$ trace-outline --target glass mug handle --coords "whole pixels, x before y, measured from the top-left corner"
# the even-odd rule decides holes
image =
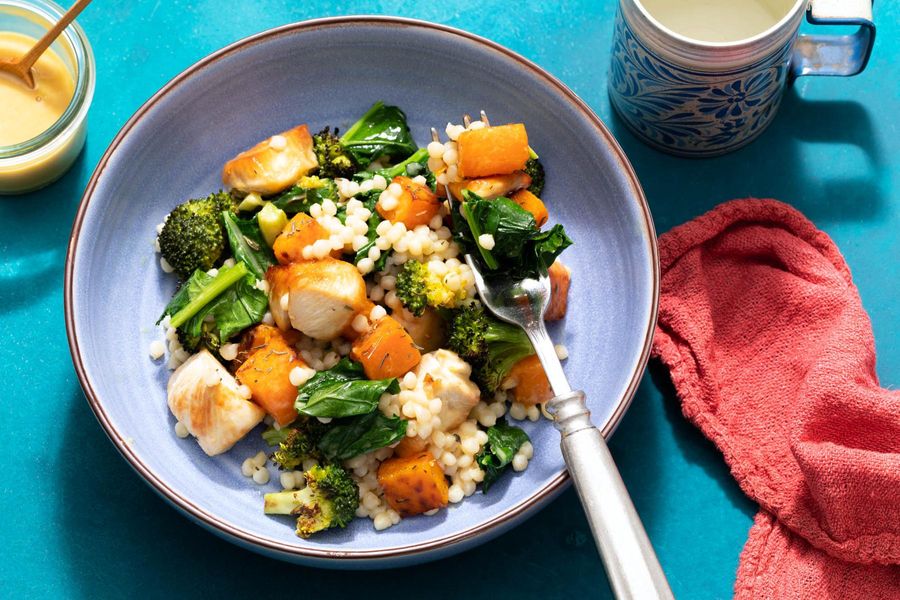
[[[795,44],[791,66],[791,78],[809,75],[844,76],[856,75],[865,69],[871,53],[875,37],[875,28],[872,15],[872,0],[810,0],[807,9],[807,21],[815,25],[859,25],[858,31],[849,35],[828,35],[808,34],[800,35]]]

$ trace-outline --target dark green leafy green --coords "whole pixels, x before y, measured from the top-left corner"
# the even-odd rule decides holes
[[[502,418],[498,423],[487,430],[488,441],[476,458],[476,462],[486,474],[482,483],[482,490],[485,494],[491,486],[495,483],[507,468],[522,445],[530,440],[529,436],[520,428],[509,425]]]
[[[418,175],[423,175],[426,179],[428,184],[434,192],[435,186],[435,180],[434,176],[426,167],[429,156],[426,148],[422,148],[417,150],[405,160],[392,166],[370,171],[368,170],[359,172],[354,175],[354,179],[360,182],[373,178],[376,175],[380,175],[390,182],[395,176],[403,176],[414,177]]]
[[[405,159],[418,150],[407,124],[406,117],[402,110],[395,106],[389,106],[380,101],[374,104],[361,118],[348,129],[340,139],[341,143],[353,156],[359,165],[367,165],[382,156],[397,159]]]
[[[227,211],[222,213],[222,217],[232,254],[236,260],[244,263],[252,274],[258,279],[264,279],[267,269],[275,264],[274,254],[264,240],[258,224],[258,220],[256,214],[250,219],[241,219],[231,212]]]
[[[387,417],[378,410],[374,410],[368,414],[353,417],[336,422],[328,430],[319,442],[319,449],[330,461],[342,461],[390,445],[403,439],[406,433],[407,421],[398,417]]]
[[[468,248],[477,250],[484,264],[489,270],[502,272],[515,277],[535,276],[545,272],[560,253],[573,243],[559,223],[547,231],[541,231],[537,228],[533,215],[511,200],[504,198],[488,200],[468,191],[464,191],[465,201],[459,206],[459,216],[454,219],[454,225],[457,232],[457,239]],[[490,250],[483,248],[476,241],[482,234],[491,234],[496,245]]]
[[[190,319],[214,299],[231,286],[248,274],[247,267],[241,262],[232,267],[220,269],[214,278],[205,272],[197,269],[179,289],[166,307],[158,322],[168,315],[171,317],[170,326],[177,328]]]
[[[181,287],[167,306],[162,316],[171,315],[170,324],[178,330],[181,343],[188,351],[193,351],[202,345],[216,352],[220,345],[237,333],[261,321],[268,307],[267,295],[255,287],[255,278],[249,275],[245,264],[241,262],[231,267],[223,267],[215,277],[198,270]]]
[[[380,380],[367,380],[360,364],[344,358],[334,368],[324,371],[320,371],[299,389],[295,405],[299,413],[309,416],[335,418],[366,414],[375,410],[381,395],[386,392],[397,393],[400,388],[395,378]]]
[[[290,216],[303,212],[308,213],[310,208],[314,204],[321,204],[325,198],[337,202],[338,198],[337,188],[333,180],[324,178],[310,178],[309,185],[305,187],[296,184],[271,200],[274,205]]]

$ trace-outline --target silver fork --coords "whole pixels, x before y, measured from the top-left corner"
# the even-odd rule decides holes
[[[572,391],[545,325],[544,318],[551,292],[549,277],[545,273],[537,279],[494,279],[487,282],[470,254],[464,257],[474,276],[477,290],[484,305],[500,319],[523,328],[531,342],[547,376],[555,396],[545,405],[562,437],[561,444],[563,456],[583,506],[616,598],[631,599],[674,598],[664,573],[601,433],[592,423],[583,391]]]

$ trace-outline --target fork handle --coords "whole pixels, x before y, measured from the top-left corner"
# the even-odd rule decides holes
[[[601,432],[591,422],[583,391],[574,391],[553,398],[546,407],[555,416],[554,424],[562,436],[561,447],[564,458],[587,517],[615,596],[620,599],[674,599],[666,578]]]

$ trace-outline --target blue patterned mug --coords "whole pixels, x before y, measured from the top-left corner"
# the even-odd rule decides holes
[[[872,0],[619,0],[608,85],[612,105],[631,130],[641,139],[655,147],[674,154],[696,157],[716,156],[736,149],[754,140],[773,119],[788,81],[802,75],[854,75],[865,69],[876,33],[872,18]],[[797,35],[804,13],[811,24],[858,25],[858,30],[852,35]],[[765,27],[766,12],[752,14],[749,9],[771,12],[771,26]]]

